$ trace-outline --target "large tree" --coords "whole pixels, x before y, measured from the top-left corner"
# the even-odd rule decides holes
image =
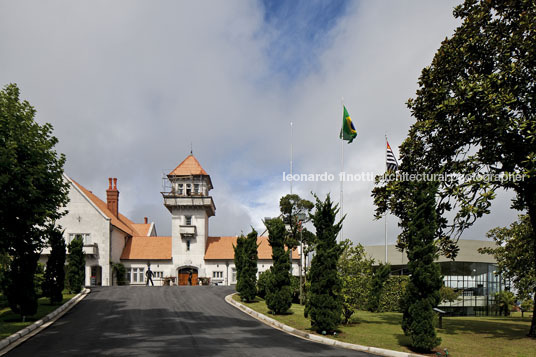
[[[531,296],[536,296],[536,261],[533,254],[535,242],[533,238],[534,234],[528,215],[520,215],[518,221],[514,222],[508,227],[498,227],[491,230],[487,233],[488,237],[493,239],[496,243],[496,247],[480,248],[478,251],[484,254],[492,254],[497,261],[498,265],[498,272],[505,278],[511,280],[516,289],[518,296],[521,300],[527,299]],[[536,314],[533,314],[532,324],[529,333],[532,336],[536,335],[534,330],[536,325]],[[533,305],[533,311],[536,311],[536,305]]]
[[[510,1],[494,0],[480,1],[468,0],[454,9],[454,16],[463,21],[452,37],[444,40],[434,57],[431,65],[423,69],[416,96],[407,102],[415,121],[400,149],[402,159],[400,174],[443,174],[439,188],[436,209],[438,216],[438,244],[446,256],[453,258],[457,253],[457,240],[464,230],[489,211],[497,189],[511,189],[516,193],[513,208],[527,211],[533,230],[536,225],[536,115],[535,107],[536,57],[536,2],[529,0]],[[411,180],[397,180],[375,188],[374,194],[378,217],[388,210],[400,218],[402,232],[399,238],[399,247],[407,246],[409,217],[408,213],[414,207],[411,198]],[[536,331],[533,324],[531,334],[534,338]],[[531,253],[536,261],[536,249]],[[536,241],[534,233],[531,240]]]
[[[304,282],[302,270],[302,264],[304,251],[309,242],[310,236],[309,234],[303,234],[304,226],[310,220],[309,213],[315,205],[310,201],[302,198],[296,194],[287,194],[280,199],[280,209],[283,220],[288,226],[289,228],[287,232],[286,244],[289,249],[289,255],[292,262],[292,250],[299,246],[301,247],[302,257],[300,257],[299,272],[299,297],[300,303],[303,303],[303,288]]]
[[[269,236],[269,243],[272,248],[272,255],[273,263],[267,284],[266,303],[269,309],[275,314],[281,314],[286,312],[290,307],[292,303],[291,279],[289,271],[290,267],[290,261],[289,256],[285,250],[285,240],[286,232],[284,222],[279,218],[276,218],[265,221]]]
[[[240,294],[240,289],[242,282],[241,278],[245,260],[245,255],[244,250],[246,237],[242,234],[237,237],[237,242],[235,247],[233,244],[234,254],[234,263],[236,271],[236,278],[237,284],[236,289]]]
[[[316,331],[321,332],[330,333],[334,331],[341,321],[342,311],[341,280],[338,273],[337,264],[342,251],[341,247],[337,242],[337,235],[341,228],[342,224],[342,220],[336,223],[336,217],[339,210],[337,206],[332,203],[329,194],[323,203],[316,195],[315,211],[312,216],[312,220],[316,230],[317,239],[316,254],[313,258],[309,275],[310,289],[305,311],[311,318],[311,325]]]
[[[48,242],[51,249],[51,252],[46,264],[46,268],[44,276],[43,287],[43,294],[50,299],[51,304],[62,302],[63,298],[62,292],[64,288],[65,276],[66,246],[62,231],[57,226],[48,233]]]
[[[10,84],[0,91],[0,254],[8,254],[11,258],[9,276],[5,281],[9,286],[2,287],[9,292],[8,296],[11,308],[24,316],[35,314],[37,304],[33,280],[40,251],[46,240],[46,231],[66,212],[60,208],[65,206],[68,200],[68,185],[63,179],[64,155],[58,155],[54,149],[58,141],[52,134],[52,126],[48,123],[40,125],[33,120],[37,111],[26,101],[21,101],[18,87],[14,84]]]
[[[438,187],[435,183],[420,182],[415,184],[414,199],[416,208],[410,213],[411,223],[409,224],[407,248],[409,280],[403,300],[403,316],[402,327],[406,335],[410,337],[412,346],[417,350],[426,352],[440,344],[441,339],[437,337],[434,326],[434,308],[440,303],[440,289],[442,285],[442,278],[439,265],[435,261],[438,255],[438,250],[435,244],[435,239],[437,228],[437,222],[435,208],[435,195]]]

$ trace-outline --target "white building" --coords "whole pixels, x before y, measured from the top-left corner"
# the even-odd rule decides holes
[[[211,179],[192,154],[167,175],[170,185],[170,191],[162,193],[165,207],[171,212],[171,237],[157,236],[155,225],[145,218],[144,222],[136,224],[119,212],[119,192],[117,188],[117,179],[110,178],[105,202],[74,180],[66,176],[71,188],[69,194],[70,201],[67,206],[68,214],[58,222],[65,230],[65,238],[68,244],[76,235],[82,235],[84,239],[84,251],[86,255],[86,285],[115,285],[118,277],[113,276],[112,264],[121,263],[127,268],[127,281],[132,285],[145,284],[145,273],[149,265],[155,275],[153,279],[156,285],[161,285],[166,281],[180,285],[197,284],[202,280],[210,280],[212,284],[227,285],[236,284],[236,275],[233,245],[236,245],[237,236],[209,236],[209,218],[215,215],[216,208],[209,191],[213,188]],[[267,237],[258,237],[258,267],[259,273],[268,269],[272,265],[271,252]],[[293,250],[293,274],[298,275],[299,253]],[[42,254],[41,261],[46,261],[49,250],[45,249]]]

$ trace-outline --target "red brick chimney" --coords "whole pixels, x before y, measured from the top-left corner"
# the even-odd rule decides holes
[[[117,178],[109,178],[109,187],[106,191],[107,197],[107,206],[110,211],[117,217],[118,215],[118,206],[119,192],[117,189]],[[112,186],[112,179],[113,181],[113,189]]]
[[[144,217],[144,223],[147,224],[148,224],[148,217]]]

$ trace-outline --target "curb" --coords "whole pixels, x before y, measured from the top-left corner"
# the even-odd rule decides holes
[[[92,290],[85,288],[81,292],[64,304],[34,323],[1,340],[0,341],[0,357],[27,339],[35,335],[52,324],[82,300]]]
[[[397,357],[427,357],[422,355],[384,349],[380,348],[364,346],[345,342],[342,342],[303,331],[291,327],[273,319],[263,314],[259,313],[231,298],[235,294],[230,294],[225,297],[226,302],[230,304],[262,322],[272,327],[301,338],[315,342],[357,351],[370,353],[378,356]]]

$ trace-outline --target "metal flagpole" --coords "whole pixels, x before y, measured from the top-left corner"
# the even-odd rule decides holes
[[[293,123],[291,122],[290,121],[291,140],[291,148],[290,167],[290,173],[291,177],[290,184],[290,194],[292,194],[293,190],[293,185],[292,187],[293,179]]]
[[[340,215],[341,221],[343,218],[343,193],[344,171],[344,138],[343,129],[341,126],[341,134],[342,134],[340,138],[341,140],[341,172],[339,176],[340,182]],[[344,222],[342,222],[341,226],[340,239],[340,243],[344,239],[343,234],[343,228]],[[343,107],[343,118],[344,116],[344,98],[341,98],[341,103]]]
[[[385,249],[385,264],[387,264],[388,255],[387,248],[387,210],[384,215],[384,225],[385,225],[384,229]],[[388,168],[387,163],[387,137],[385,133],[385,148],[384,146],[385,153],[385,157],[386,173]]]

